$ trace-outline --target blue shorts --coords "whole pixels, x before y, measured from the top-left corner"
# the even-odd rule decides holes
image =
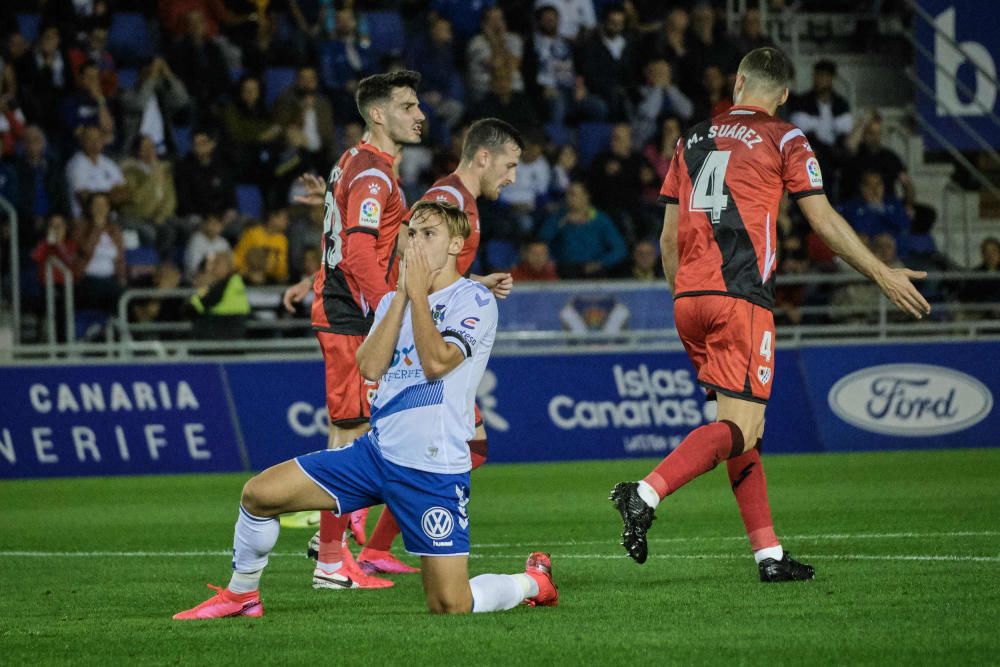
[[[469,473],[451,474],[432,473],[394,464],[383,458],[377,445],[366,433],[344,448],[318,451],[294,459],[302,471],[314,482],[332,496],[337,505],[336,514],[340,514],[383,503],[392,511],[400,528],[406,550],[413,555],[426,556],[467,555],[469,551],[469,518],[467,512],[469,497]]]

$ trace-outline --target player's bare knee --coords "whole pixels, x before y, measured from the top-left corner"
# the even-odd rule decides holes
[[[457,596],[451,596],[444,594],[429,595],[427,600],[429,611],[433,614],[463,614],[471,612],[471,601]]]
[[[274,516],[278,507],[278,500],[268,488],[266,483],[261,482],[259,476],[249,480],[244,486],[241,498],[241,503],[246,511],[255,516]]]

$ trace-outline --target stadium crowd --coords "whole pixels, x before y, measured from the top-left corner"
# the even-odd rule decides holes
[[[398,171],[409,201],[416,201],[430,183],[455,169],[465,128],[476,118],[495,115],[517,126],[527,138],[516,180],[496,202],[481,203],[483,246],[475,272],[510,270],[517,281],[615,277],[654,281],[663,275],[658,258],[662,208],[655,202],[677,142],[687,126],[728,108],[736,66],[745,51],[770,44],[757,9],[745,12],[737,34],[727,34],[720,3],[679,1],[533,0],[45,0],[0,2],[0,194],[17,208],[26,306],[43,311],[44,262],[55,255],[72,269],[79,307],[112,314],[122,291],[131,286],[198,286],[201,297],[188,304],[137,303],[130,316],[141,321],[162,321],[205,312],[248,313],[247,286],[284,285],[318,268],[323,211],[294,205],[302,173],[326,174],[341,152],[361,139],[362,125],[352,98],[358,81],[368,74],[406,67],[422,73],[420,97],[428,117],[424,145],[406,150]],[[883,260],[920,269],[949,269],[953,264],[936,249],[930,233],[936,212],[919,204],[902,160],[882,143],[882,120],[876,112],[853,109],[834,89],[836,65],[824,60],[815,64],[812,88],[795,94],[782,113],[806,132],[822,166],[830,198]],[[781,272],[791,274],[842,269],[792,206],[785,206],[779,222]],[[779,305],[786,321],[807,321],[802,305],[863,302],[873,295],[798,287],[780,289]],[[982,270],[997,272],[1000,242],[984,242]]]

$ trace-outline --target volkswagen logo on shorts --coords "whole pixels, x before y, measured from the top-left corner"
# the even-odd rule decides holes
[[[441,507],[432,507],[424,512],[421,521],[422,530],[427,536],[433,540],[441,540],[448,537],[453,532],[453,519],[450,511]]]

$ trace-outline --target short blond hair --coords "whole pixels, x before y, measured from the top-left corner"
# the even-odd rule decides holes
[[[411,224],[419,217],[434,215],[442,219],[448,228],[449,238],[459,237],[467,240],[471,232],[471,226],[467,215],[462,210],[450,203],[442,201],[422,200],[416,203],[412,209],[410,218]]]

